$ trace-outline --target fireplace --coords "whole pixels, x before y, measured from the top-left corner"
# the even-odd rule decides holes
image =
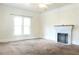
[[[65,44],[72,44],[72,40],[73,40],[72,36],[73,32],[73,26],[75,25],[55,25],[55,33],[54,37],[56,38],[54,38],[56,42],[64,43]]]
[[[68,33],[57,33],[57,42],[66,43],[67,45],[68,41]]]

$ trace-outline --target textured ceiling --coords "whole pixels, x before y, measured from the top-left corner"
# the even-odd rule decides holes
[[[65,5],[68,5],[70,3],[50,3],[46,4],[48,8],[43,9],[45,8],[40,8],[38,7],[39,3],[29,3],[31,4],[25,3],[27,4],[23,3],[25,4],[21,3],[0,3],[0,5],[4,5],[17,8],[23,9],[35,12],[42,12],[53,9],[57,8],[62,7]]]

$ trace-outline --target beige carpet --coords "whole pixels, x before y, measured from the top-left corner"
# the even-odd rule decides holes
[[[50,40],[38,39],[33,40],[35,39],[31,40],[26,40],[14,42],[2,43],[0,43],[0,55],[77,55],[78,54],[79,56],[79,46],[75,45],[66,45],[59,43],[54,43],[54,42]]]

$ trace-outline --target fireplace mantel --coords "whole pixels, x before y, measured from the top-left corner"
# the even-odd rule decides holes
[[[70,26],[74,27],[74,25],[54,25],[55,27],[66,26]]]

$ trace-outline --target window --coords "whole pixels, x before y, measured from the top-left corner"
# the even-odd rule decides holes
[[[14,34],[17,35],[30,35],[31,31],[30,33],[31,25],[31,18],[29,17],[15,16],[14,17]]]

